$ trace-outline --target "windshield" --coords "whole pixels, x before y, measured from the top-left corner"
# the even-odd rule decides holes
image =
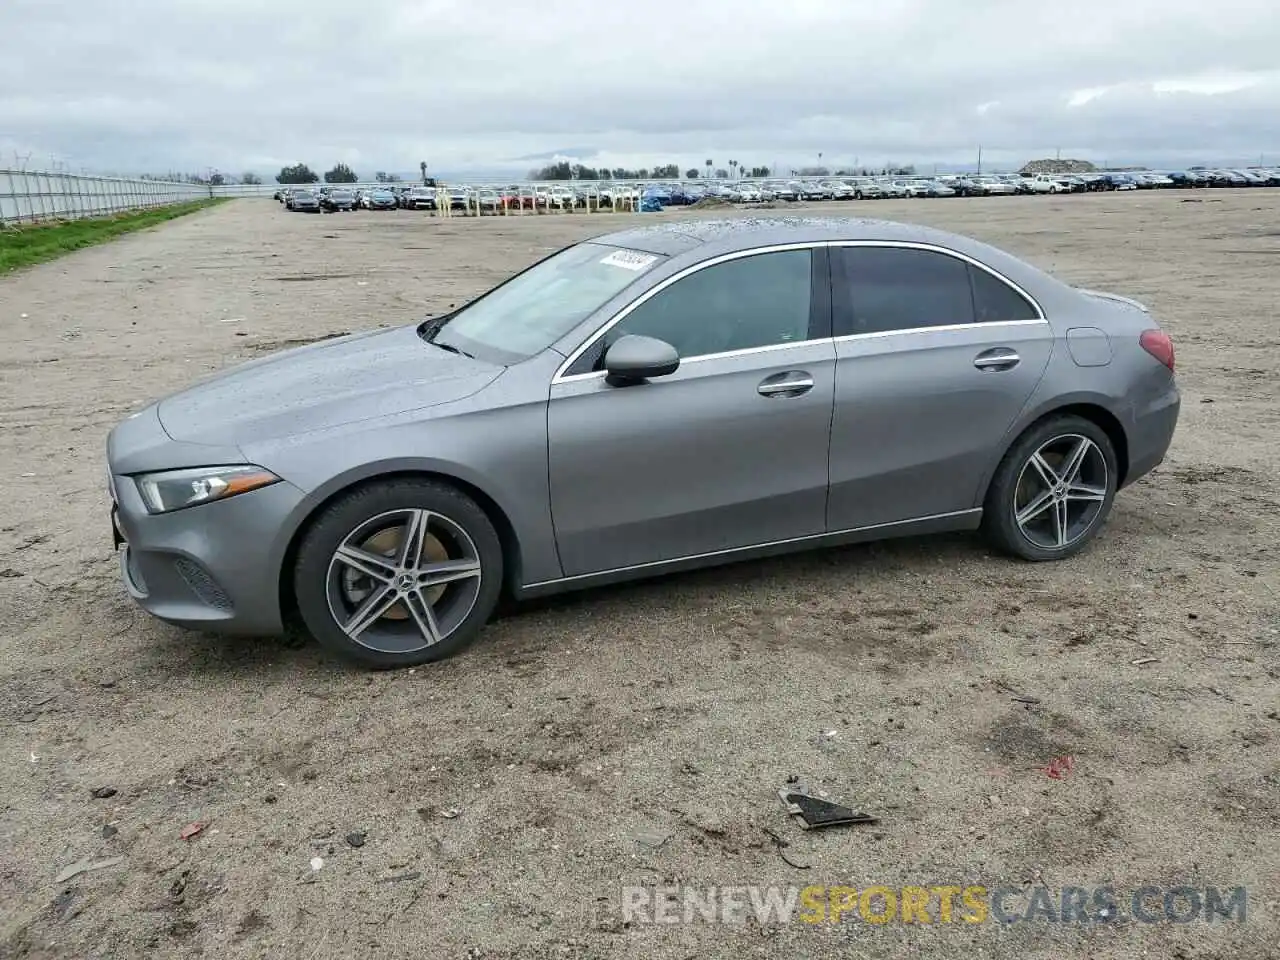
[[[588,242],[565,249],[538,263],[458,311],[437,328],[427,323],[423,337],[439,346],[507,364],[525,360],[548,348],[601,306],[666,258],[658,255]]]

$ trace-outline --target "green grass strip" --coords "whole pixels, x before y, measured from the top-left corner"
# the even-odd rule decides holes
[[[101,217],[13,226],[0,228],[0,274],[55,259],[75,250],[107,242],[121,235],[155,226],[176,218],[225,202],[226,197],[185,202],[147,210]]]

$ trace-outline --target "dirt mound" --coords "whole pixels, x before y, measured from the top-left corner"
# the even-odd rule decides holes
[[[1041,159],[1028,162],[1019,172],[1021,176],[1033,176],[1037,174],[1072,174],[1091,173],[1097,171],[1095,165],[1089,161],[1074,159]]]
[[[698,210],[723,208],[732,206],[731,202],[725,199],[719,197],[707,196],[690,205],[689,209]]]

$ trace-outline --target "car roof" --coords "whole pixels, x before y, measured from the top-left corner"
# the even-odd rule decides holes
[[[702,219],[669,222],[613,232],[591,238],[592,242],[628,248],[668,256],[676,256],[706,245],[705,255],[712,256],[768,245],[833,240],[868,240],[928,243],[963,250],[976,244],[964,237],[924,226],[870,218],[794,216]]]

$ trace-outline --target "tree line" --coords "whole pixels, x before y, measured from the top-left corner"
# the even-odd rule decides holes
[[[649,168],[597,168],[565,161],[559,161],[529,172],[528,179],[533,181],[600,180],[664,180],[681,179],[680,167],[674,163]],[[690,167],[684,171],[683,179],[692,180],[700,178],[728,179],[749,178],[760,179],[782,175],[766,166],[748,166],[733,159],[723,166],[718,166],[708,158],[702,168]],[[856,176],[915,176],[915,167],[890,164],[878,169],[864,167],[857,169],[832,169],[824,166],[806,167],[790,170],[790,176],[820,177],[825,176],[851,177]]]
[[[622,167],[610,168],[597,168],[567,161],[559,161],[529,172],[528,179],[535,181],[556,181],[579,180],[595,181],[610,180],[658,180],[681,179],[680,167],[673,163],[647,168],[631,169]],[[744,177],[763,178],[771,176],[770,168],[766,166],[748,166],[730,160],[726,166],[716,167],[713,161],[709,160],[705,164],[705,170],[694,167],[687,168],[683,175],[684,179]]]
[[[275,179],[279,184],[304,184],[317,182],[322,178],[304,163],[298,163],[294,165],[283,167]],[[360,177],[349,165],[340,162],[322,175],[325,183],[360,183]],[[374,181],[381,183],[390,183],[401,182],[402,178],[399,174],[379,171],[374,174]],[[421,161],[419,166],[423,184],[428,183],[430,179],[427,175],[427,162]]]
[[[560,161],[529,172],[528,179],[535,181],[669,180],[682,179],[678,164],[668,164],[647,168],[598,168],[565,161]],[[338,163],[321,176],[303,162],[283,167],[275,177],[276,183],[293,185],[317,183],[322,179],[327,183],[360,183],[359,175],[346,163]],[[766,166],[748,166],[732,160],[722,167],[707,159],[703,168],[691,167],[684,171],[683,179],[713,178],[717,179],[762,178],[782,175]],[[141,179],[191,183],[212,186],[231,184],[262,184],[262,178],[251,171],[236,177],[210,170],[204,174],[171,172],[164,174],[143,174]],[[916,167],[890,164],[880,168],[833,169],[823,166],[807,166],[789,171],[791,176],[819,177],[882,176],[914,176]],[[377,171],[373,179],[380,183],[395,183],[403,180],[399,174]],[[423,182],[428,182],[426,161],[419,163]]]

